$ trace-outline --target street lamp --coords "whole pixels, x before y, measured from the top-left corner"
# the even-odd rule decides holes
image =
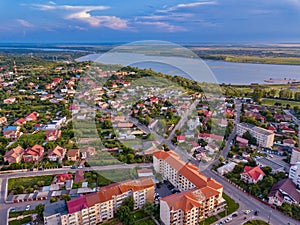
[[[228,206],[226,204],[225,209],[225,217],[227,217],[227,212]]]

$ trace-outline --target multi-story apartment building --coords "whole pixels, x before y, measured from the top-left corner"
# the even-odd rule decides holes
[[[300,148],[293,148],[291,157],[290,164],[293,165],[297,163],[298,162],[300,162]]]
[[[223,190],[223,186],[211,178],[207,178],[203,174],[199,172],[197,167],[190,163],[185,163],[174,151],[157,151],[153,153],[153,164],[155,171],[161,174],[163,178],[168,180],[182,192],[179,194],[174,194],[160,199],[160,218],[165,225],[189,225],[198,224],[200,221],[209,216],[224,210],[225,202],[222,196]]]
[[[300,161],[298,162],[292,166],[290,167],[289,176],[289,177],[298,188],[300,188]]]
[[[133,197],[134,201],[134,209],[141,208],[147,201],[152,202],[154,201],[154,188],[155,184],[151,178],[139,178],[141,179],[121,182],[109,185],[101,188],[99,192],[94,193],[71,200],[67,202],[67,213],[60,214],[60,225],[92,225],[100,223],[108,220],[113,218],[117,210],[122,204],[126,198]],[[54,216],[48,213],[46,218],[44,214],[44,221],[48,220]]]
[[[238,136],[242,136],[245,132],[249,131],[251,135],[257,139],[257,141],[258,145],[262,147],[269,148],[273,146],[274,142],[274,138],[275,134],[273,132],[260,127],[255,126],[251,124],[243,123],[239,123],[238,125],[237,123],[237,128],[236,133]]]

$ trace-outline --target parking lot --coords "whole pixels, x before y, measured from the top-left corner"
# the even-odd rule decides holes
[[[163,197],[168,196],[177,192],[174,191],[180,192],[178,191],[180,190],[174,189],[174,187],[170,182],[166,181],[158,183],[155,189],[155,200],[158,200]]]

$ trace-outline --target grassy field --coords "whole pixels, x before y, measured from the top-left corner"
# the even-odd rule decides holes
[[[22,225],[26,223],[31,222],[31,216],[27,216],[27,217],[22,218],[24,219],[18,220],[14,220],[9,222],[9,225]]]
[[[294,65],[300,65],[300,58],[294,57],[269,57],[249,56],[239,56],[223,54],[216,54],[212,55],[209,56],[213,57],[216,57],[216,59],[222,59],[228,62],[250,63],[270,64],[275,64]]]
[[[249,221],[244,224],[245,225],[270,225],[266,222],[261,220],[251,220],[253,221]]]
[[[55,175],[47,175],[43,176],[36,176],[16,178],[10,178],[8,181],[8,193],[12,190],[19,186],[23,186],[25,189],[33,187],[36,185],[41,186],[47,186],[51,184],[53,180],[54,176]]]
[[[277,102],[282,104],[282,107],[284,107],[288,104],[292,107],[296,106],[300,106],[300,102],[292,101],[285,100],[273,99],[262,99],[261,102],[262,105],[269,106],[275,106],[273,105]]]
[[[120,169],[115,169],[115,170],[97,171],[100,175],[106,179],[111,181],[112,182],[117,182],[131,179],[135,179],[137,178],[137,174],[136,169],[126,169],[118,170]]]
[[[227,195],[223,192],[223,197],[225,200],[227,204],[227,215],[229,215],[237,210],[238,210],[239,206],[239,204],[237,203]],[[226,211],[224,211],[218,214],[221,217],[225,217],[226,215]]]
[[[199,225],[207,225],[215,223],[217,221],[218,221],[217,217],[216,216],[212,216],[208,218],[207,218],[199,223]]]

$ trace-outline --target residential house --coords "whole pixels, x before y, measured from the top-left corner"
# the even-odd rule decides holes
[[[94,155],[95,155],[96,151],[97,150],[93,147],[86,147],[82,149],[81,152],[81,157],[82,159],[86,159]]]
[[[297,191],[296,186],[292,181],[291,179],[287,178],[282,180],[281,180],[274,184],[271,189],[270,193],[268,195],[268,200],[269,204],[274,204],[272,205],[280,206],[284,203],[293,204],[299,204],[300,202],[300,193]]]
[[[283,145],[286,146],[291,147],[291,148],[295,147],[296,141],[292,139],[284,139],[283,141]]]
[[[85,181],[84,175],[84,171],[82,170],[78,170],[75,172],[74,181],[75,182],[81,182]]]
[[[0,117],[0,126],[2,126],[6,124],[7,122],[7,118],[5,117]]]
[[[177,141],[178,143],[182,143],[185,142],[186,138],[185,136],[180,135],[178,136],[177,137]]]
[[[67,155],[67,159],[70,161],[78,161],[76,160],[80,159],[80,153],[79,149],[70,149],[69,151],[68,149]]]
[[[245,166],[243,173],[240,174],[242,180],[247,183],[254,183],[254,184],[261,180],[262,180],[265,175],[264,173],[259,166],[253,167]]]
[[[48,156],[47,156],[50,161],[55,161],[59,160],[61,162],[64,158],[67,150],[65,150],[67,149],[59,146],[56,146],[52,151],[51,149],[48,153]]]
[[[218,168],[217,171],[219,174],[223,175],[227,173],[232,171],[235,167],[237,164],[237,163],[231,161],[231,162],[228,163]]]
[[[14,97],[9,97],[11,98],[4,99],[3,102],[5,104],[11,104],[15,102],[16,100],[16,98]]]
[[[20,163],[22,159],[22,157],[25,151],[19,144],[18,146],[6,152],[4,156],[4,161],[10,163],[8,164],[13,163]]]
[[[27,148],[24,153],[23,156],[24,161],[27,162],[36,162],[42,159],[44,152],[44,147],[41,146],[37,144],[32,147]]]
[[[38,119],[39,114],[37,112],[33,112],[31,113],[25,117],[25,120],[28,121],[37,121]]]
[[[20,126],[9,126],[2,129],[3,133],[3,134],[5,138],[13,139],[13,140],[19,137],[24,133],[20,131]]]
[[[46,130],[46,141],[54,141],[61,137],[61,130],[53,129],[55,130]]]
[[[26,124],[27,121],[23,118],[21,118],[17,119],[14,123],[14,125],[21,126],[25,124]]]

